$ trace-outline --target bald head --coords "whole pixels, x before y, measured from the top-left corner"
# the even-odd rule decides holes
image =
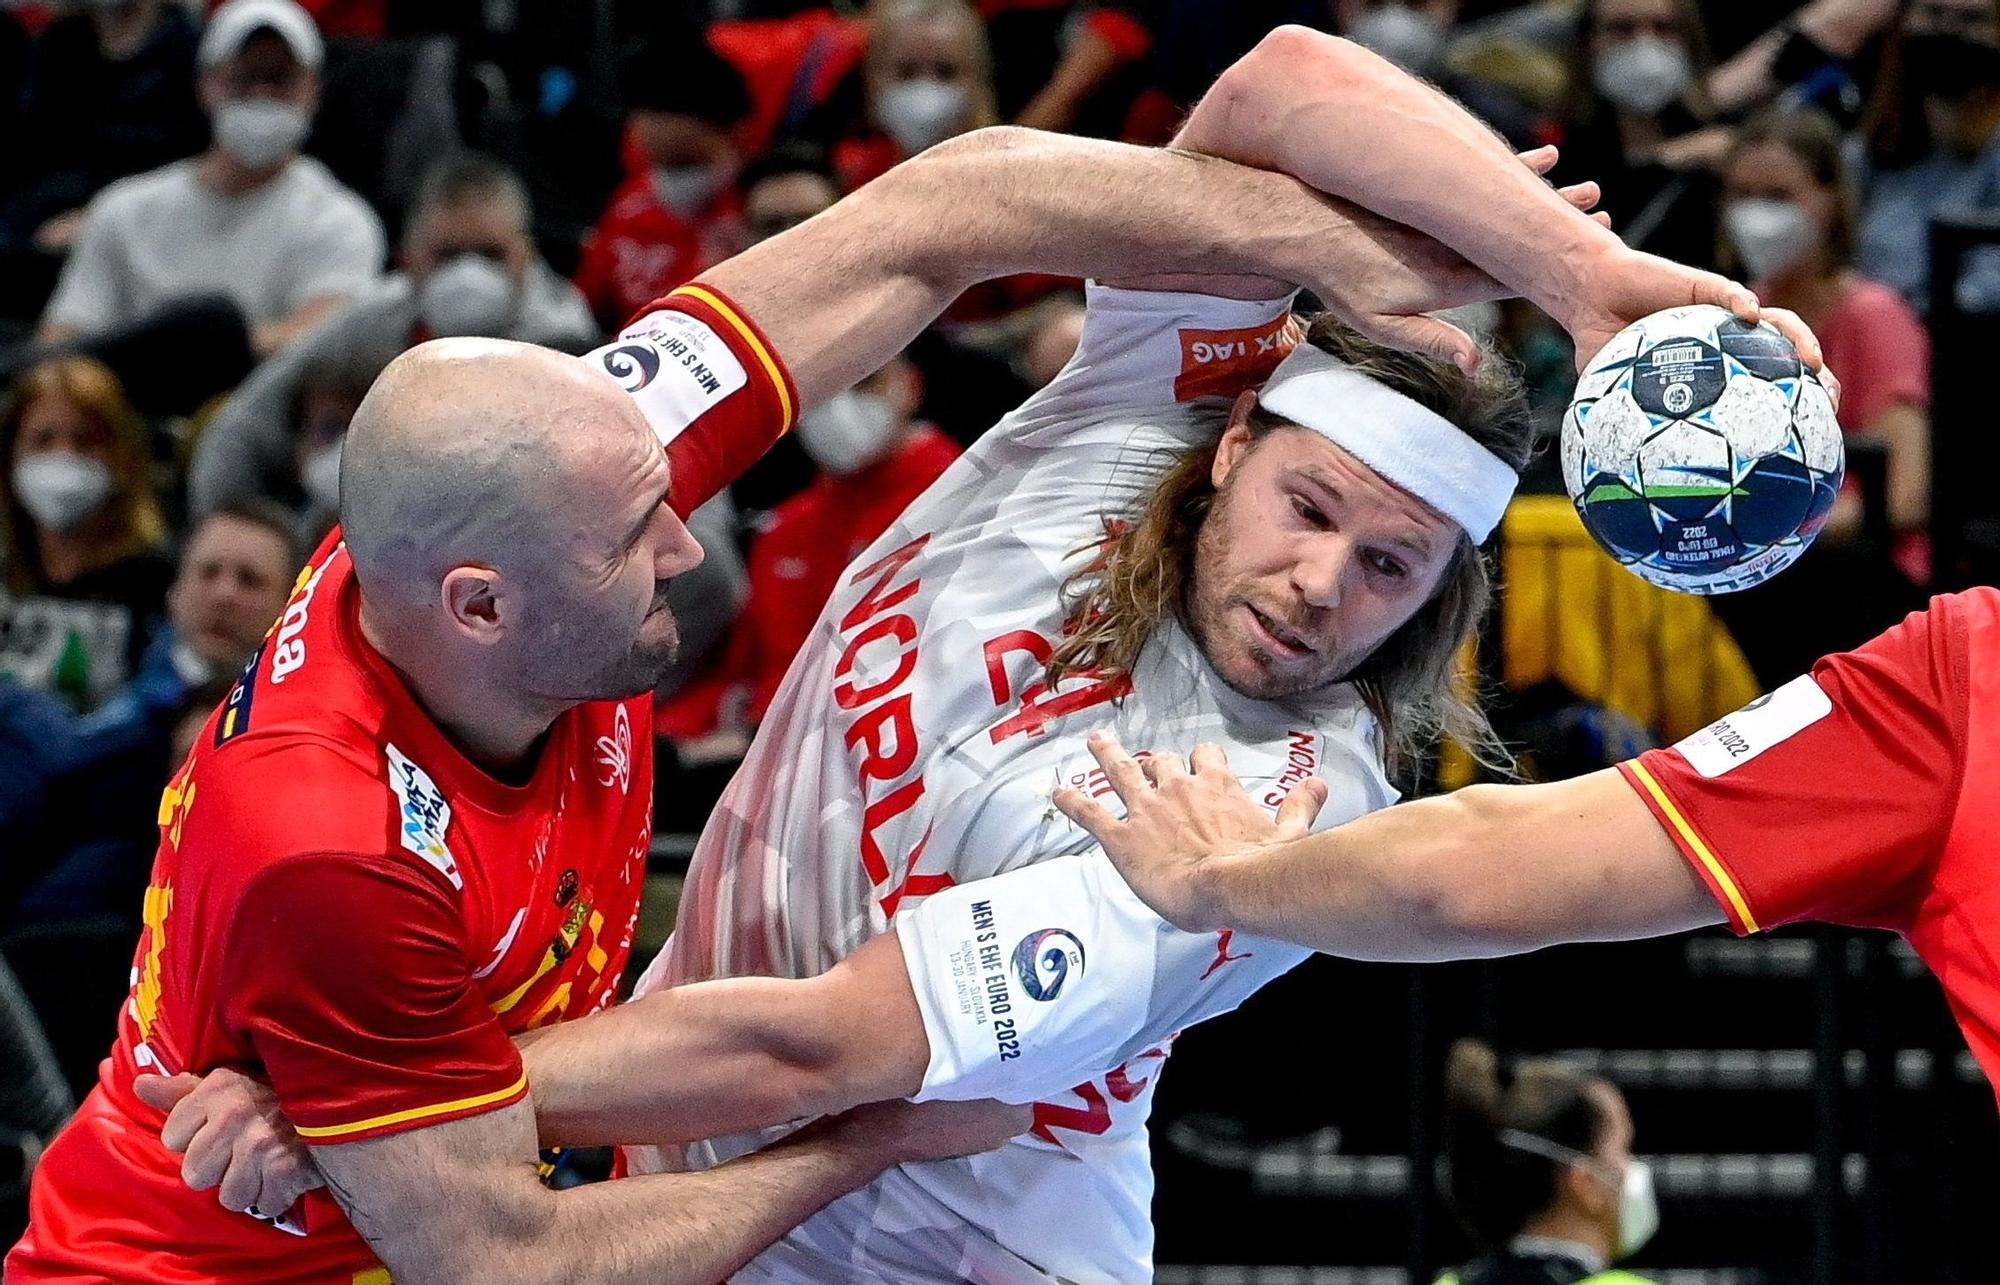
[[[590,491],[648,449],[652,439],[640,412],[618,385],[571,356],[511,341],[455,338],[424,343],[399,357],[376,380],[353,418],[342,454],[340,517],[357,576],[377,609],[425,603],[441,576],[452,567],[478,563],[532,576],[563,557],[577,535],[579,513],[593,502]]]

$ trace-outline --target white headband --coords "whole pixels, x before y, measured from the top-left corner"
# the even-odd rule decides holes
[[[1498,524],[1517,486],[1518,473],[1448,420],[1311,345],[1301,341],[1275,369],[1259,393],[1258,404],[1271,413],[1321,434],[1389,481],[1406,490],[1461,526],[1475,544],[1482,544]]]

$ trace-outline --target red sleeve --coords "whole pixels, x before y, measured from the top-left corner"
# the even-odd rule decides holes
[[[1928,887],[1961,789],[1967,707],[1966,630],[1958,599],[1946,597],[1855,651],[1823,659],[1803,676],[1677,744],[1620,765],[1620,770],[1713,893],[1740,934],[1807,919],[1905,930]]]
[[[286,858],[259,872],[243,891],[229,935],[221,981],[223,1020],[253,1047],[286,1113],[307,1141],[321,1145],[381,1136],[498,1109],[526,1097],[527,1086],[520,1054],[476,992],[454,897],[430,871],[398,856],[318,853]]]
[[[631,393],[667,450],[672,471],[672,508],[684,517],[732,482],[793,426],[799,400],[789,372],[759,328],[718,291],[697,282],[681,286],[646,309],[612,343],[590,355]]]
[[[1851,304],[1850,334],[1842,345],[1842,365],[1835,369],[1843,381],[1843,421],[1857,430],[1865,429],[1884,408],[1899,404],[1928,408],[1930,397],[1930,339],[1916,313],[1900,295],[1888,287],[1865,283],[1855,288],[1858,296]]]

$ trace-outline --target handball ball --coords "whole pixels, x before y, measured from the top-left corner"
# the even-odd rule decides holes
[[[1830,399],[1816,375],[1804,367],[1793,344],[1766,322],[1748,326],[1721,307],[1698,304],[1650,314],[1620,332],[1588,362],[1562,423],[1560,453],[1564,484],[1587,530],[1619,562],[1655,586],[1695,594],[1727,593],[1753,586],[1783,570],[1810,544],[1830,514],[1845,469],[1842,437]]]

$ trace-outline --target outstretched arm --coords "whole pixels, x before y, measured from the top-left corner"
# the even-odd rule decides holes
[[[1751,322],[1761,315],[1755,295],[1741,283],[1628,249],[1604,223],[1580,213],[1594,203],[1593,191],[1552,188],[1539,177],[1554,155],[1518,157],[1498,135],[1445,95],[1357,44],[1299,26],[1283,26],[1222,74],[1175,139],[1175,146],[1290,175],[1377,217],[1358,222],[1402,258],[1417,254],[1445,292],[1462,294],[1474,281],[1438,259],[1438,246],[1460,257],[1500,286],[1483,297],[1519,294],[1545,309],[1575,338],[1581,362],[1628,323],[1657,310],[1693,303],[1723,305]],[[1409,318],[1393,339],[1446,357],[1467,350],[1469,340],[1439,323]],[[1816,368],[1821,363],[1817,341],[1792,313],[1763,308]],[[1415,313],[1470,300],[1470,296],[1445,298],[1406,310]]]
[[[894,1164],[987,1150],[1028,1126],[1027,1112],[988,1104],[952,1104],[944,1111],[895,1104],[840,1119],[708,1172],[644,1176],[557,1192],[542,1186],[533,1163],[535,1125],[524,1102],[484,1115],[340,1146],[314,1146],[313,1155],[330,1191],[357,1230],[401,1282],[443,1284],[494,1280],[703,1283],[721,1280],[828,1202],[863,1185]]]
[[[914,1095],[921,1085],[930,1050],[894,931],[870,940],[826,973],[811,979],[744,978],[717,980],[661,990],[597,1015],[537,1032],[522,1042],[541,1137],[545,1144],[571,1146],[690,1141],[841,1111],[862,1103]]]
[[[841,1112],[858,1105],[916,1094],[930,1058],[929,1042],[894,931],[874,938],[822,976],[801,980],[766,978],[723,979],[663,990],[605,1012],[518,1037],[531,1092],[533,1130],[544,1147],[683,1142]],[[140,1099],[168,1114],[161,1136],[168,1149],[186,1155],[182,1177],[196,1189],[216,1188],[224,1206],[281,1215],[303,1193],[321,1185],[319,1171],[268,1085],[225,1067],[202,1075],[141,1075],[133,1085]]]
[[[757,320],[791,373],[807,406],[871,373],[902,348],[970,284],[1023,271],[1122,279],[1171,270],[1266,276],[1338,296],[1363,244],[1345,210],[1291,178],[1189,153],[1000,127],[972,132],[932,148],[870,183],[822,214],[717,266],[701,277]]]
[[[1192,772],[1139,764],[1111,737],[1093,738],[1091,747],[1129,811],[1122,821],[1075,790],[1058,792],[1057,806],[1094,833],[1135,892],[1163,916],[1189,931],[1229,927],[1348,957],[1393,961],[1426,961],[1512,954],[1564,942],[1648,937],[1724,922],[1725,914],[1642,801],[1614,769],[1552,784],[1470,787],[1445,796],[1387,808],[1333,829],[1301,837],[1302,824],[1284,833],[1245,794],[1211,746],[1196,751]]]

